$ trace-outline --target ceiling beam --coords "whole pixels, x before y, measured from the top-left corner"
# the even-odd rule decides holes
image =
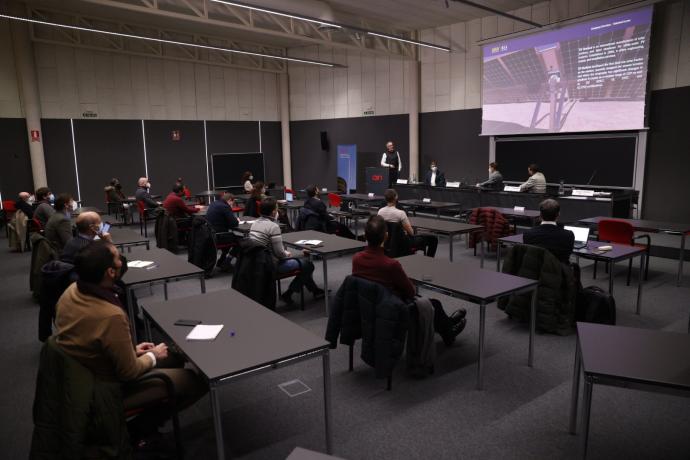
[[[485,5],[480,4],[469,0],[450,0],[454,2],[463,4],[492,13],[496,15],[500,16],[530,25],[534,27],[541,27],[544,25],[539,23],[510,14]]]

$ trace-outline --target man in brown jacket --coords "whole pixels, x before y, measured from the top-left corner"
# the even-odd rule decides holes
[[[79,280],[68,287],[57,303],[55,324],[57,328],[56,341],[63,351],[74,358],[91,371],[97,379],[127,383],[123,388],[125,410],[135,407],[141,407],[166,398],[166,390],[163,383],[157,380],[138,383],[137,379],[156,366],[171,378],[175,387],[179,408],[187,407],[204,394],[205,389],[199,378],[192,370],[181,368],[164,368],[169,349],[165,343],[154,344],[146,342],[134,346],[131,339],[129,322],[121,300],[121,293],[115,284],[122,268],[122,261],[116,248],[106,241],[96,241],[78,251],[74,263]],[[155,414],[151,414],[154,421],[160,419]]]

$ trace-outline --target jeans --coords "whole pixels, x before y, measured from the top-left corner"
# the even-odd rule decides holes
[[[304,286],[311,292],[316,292],[318,288],[313,280],[314,265],[307,257],[297,257],[282,259],[278,262],[277,269],[277,273],[282,274],[287,273],[299,269],[301,263],[301,273],[292,280],[286,293],[297,292]]]

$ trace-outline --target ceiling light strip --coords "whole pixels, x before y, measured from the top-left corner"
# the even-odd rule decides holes
[[[419,46],[431,48],[447,52],[451,52],[450,48],[442,46],[414,40],[405,39],[397,36],[385,34],[377,33],[378,32],[367,31],[366,34],[370,35],[384,38],[412,44]]]
[[[241,50],[198,44],[166,39],[156,38],[103,30],[69,25],[34,19],[8,15],[4,14],[0,14],[0,18],[66,29],[83,31],[101,34],[161,43],[205,49],[216,51],[246,55],[278,60],[302,63],[327,67],[344,67],[341,65],[327,62],[274,55],[263,53]]]
[[[341,25],[334,23],[318,19],[313,17],[296,15],[281,11],[269,8],[261,7],[244,3],[225,0],[210,0],[213,2],[242,8],[265,13],[296,19],[336,28],[344,28]]]
[[[419,46],[432,48],[443,51],[450,52],[450,48],[420,41],[407,39],[395,35],[383,34],[358,27],[321,20],[313,17],[292,14],[281,11],[268,8],[260,7],[245,3],[226,0],[210,0],[213,2],[266,13],[305,21],[340,29],[346,29],[391,40],[403,42]]]

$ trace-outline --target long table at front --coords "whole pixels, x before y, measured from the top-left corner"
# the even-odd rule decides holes
[[[465,210],[480,207],[512,208],[519,205],[527,209],[539,209],[539,203],[549,197],[557,199],[561,204],[560,218],[561,222],[573,222],[593,216],[630,217],[630,212],[633,195],[629,190],[614,191],[610,197],[584,197],[512,192],[495,191],[485,190],[467,186],[455,188],[451,187],[429,187],[422,184],[396,184],[395,188],[399,195],[399,200],[419,200],[429,197],[432,201],[457,203],[459,208]]]

